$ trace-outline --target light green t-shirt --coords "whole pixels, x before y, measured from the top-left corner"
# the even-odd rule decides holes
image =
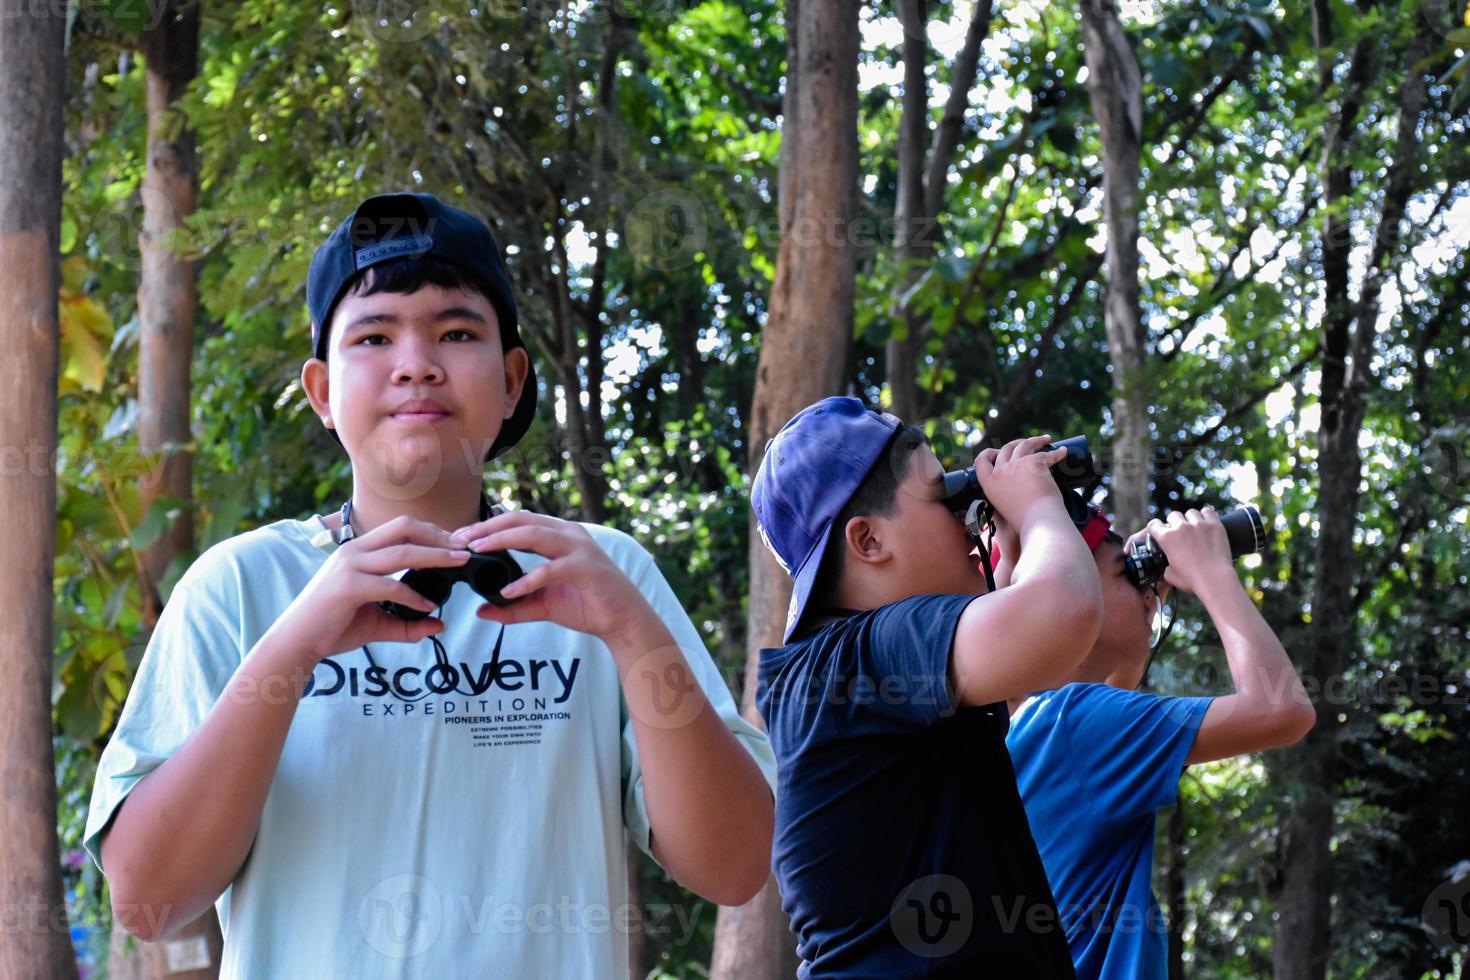
[[[402,978],[432,976],[626,978],[628,932],[642,927],[628,909],[623,828],[647,852],[650,833],[636,746],[615,663],[602,640],[543,622],[502,627],[473,615],[481,600],[461,584],[443,609],[446,666],[438,664],[431,644],[380,644],[337,655],[318,665],[292,722],[248,859],[216,904],[225,938],[221,977]],[[242,660],[337,546],[319,518],[281,521],[223,542],[202,555],[176,586],[151,639],[115,732],[100,759],[84,845],[100,868],[99,835],[135,784],[170,756],[203,721]],[[744,721],[696,630],[647,552],[626,533],[586,524],[597,542],[640,589],[669,628],[713,707],[774,783],[774,759],[763,733]],[[527,572],[545,559],[514,553]],[[667,720],[679,723],[678,704],[670,702]]]

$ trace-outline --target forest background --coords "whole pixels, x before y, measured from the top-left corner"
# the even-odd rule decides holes
[[[164,951],[137,948],[111,926],[105,882],[78,849],[95,766],[170,585],[202,550],[271,520],[334,509],[351,487],[347,460],[311,412],[296,377],[308,349],[305,268],[325,233],[370,192],[425,189],[487,217],[505,249],[542,386],[538,425],[487,473],[487,487],[514,506],[626,528],[652,550],[747,708],[750,657],[780,629],[787,581],[750,533],[748,486],[766,440],[795,409],[827,393],[852,393],[925,425],[947,463],[1024,433],[1087,434],[1111,477],[1108,505],[1126,532],[1173,508],[1257,504],[1274,532],[1267,552],[1242,564],[1251,591],[1304,673],[1320,722],[1298,747],[1189,769],[1159,832],[1158,877],[1174,977],[1464,977],[1470,936],[1470,710],[1470,549],[1470,156],[1470,14],[1462,0],[1082,0],[882,0],[330,0],[90,0],[7,9],[0,35],[0,163],[35,149],[34,183],[4,177],[0,211],[48,232],[57,286],[49,347],[22,344],[5,387],[7,506],[37,559],[5,571],[25,614],[6,624],[5,654],[47,680],[49,704],[7,692],[6,777],[54,771],[54,785],[4,804],[3,907],[65,910],[68,930],[9,927],[0,963],[40,975],[162,975]],[[636,976],[790,977],[792,946],[770,889],[739,911],[708,907],[633,852]],[[1147,689],[1208,695],[1230,683],[1219,641],[1188,599]],[[218,948],[214,923],[203,920],[170,956]],[[50,591],[30,584],[55,548]],[[52,492],[54,509],[15,508]],[[20,381],[55,376],[53,392]]]

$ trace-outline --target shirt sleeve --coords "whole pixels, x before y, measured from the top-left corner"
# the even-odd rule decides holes
[[[150,638],[112,735],[99,760],[83,840],[85,850],[101,869],[100,837],[118,808],[139,781],[169,758],[202,723],[243,659],[239,628],[224,611],[226,605],[203,584],[199,573],[191,573],[175,587]]]
[[[1174,803],[1185,762],[1212,697],[1167,697],[1120,689],[1102,684],[1073,685],[1068,691],[1061,726],[1067,736],[1071,757],[1094,794],[1106,804],[1100,809],[1125,815],[1145,814]]]
[[[856,716],[865,708],[872,713],[906,725],[928,726],[952,715],[959,705],[949,683],[949,667],[959,616],[977,596],[963,595],[925,595],[912,597],[881,607],[859,622],[855,645],[856,661],[846,694]]]
[[[705,697],[726,727],[754,760],[773,793],[776,779],[775,757],[765,733],[742,717],[726,683],[709,653],[701,636],[666,580],[646,551],[635,544],[643,559],[642,568],[633,570],[634,581],[672,634]],[[622,708],[622,767],[624,823],[631,837],[640,848],[652,858],[650,823],[644,793],[644,783],[631,716],[624,698]],[[680,712],[678,697],[673,695],[666,718],[670,725],[686,723]],[[672,687],[689,682],[688,678],[669,677]],[[635,671],[627,683],[640,683]]]

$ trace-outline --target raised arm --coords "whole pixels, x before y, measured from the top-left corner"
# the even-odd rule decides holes
[[[1198,595],[1222,638],[1235,692],[1215,698],[1206,712],[1186,763],[1200,763],[1293,743],[1308,733],[1316,719],[1316,712],[1284,648],[1243,588],[1231,560],[1226,532],[1212,508],[1171,514],[1167,523],[1155,520],[1146,528],[1169,559],[1165,582]]]
[[[1009,571],[1007,587],[971,602],[959,619],[951,660],[951,680],[963,704],[978,705],[1015,698],[1058,683],[1083,660],[1097,638],[1102,616],[1101,588],[1088,547],[1073,526],[1049,468],[1065,456],[1064,448],[1050,453],[1036,452],[1050,440],[1042,435],[985,451],[976,460],[976,471],[988,499],[1016,532],[1021,558]]]

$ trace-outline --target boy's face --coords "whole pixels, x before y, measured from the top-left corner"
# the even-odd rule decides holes
[[[892,567],[907,594],[981,594],[987,589],[974,552],[975,546],[950,508],[939,499],[944,469],[930,447],[924,444],[910,456],[908,471],[899,488],[896,499],[896,513],[891,517],[871,517],[884,531],[884,544],[893,556]]]
[[[302,382],[314,409],[328,426],[336,430],[360,477],[365,469],[375,478],[374,490],[396,500],[430,490],[445,468],[468,468],[478,472],[484,456],[517,403],[530,365],[523,348],[502,352],[498,319],[491,303],[477,292],[427,285],[412,293],[348,294],[338,303],[330,328],[327,360],[310,359],[303,368]]]
[[[1103,655],[1115,669],[1142,667],[1147,660],[1157,600],[1152,591],[1135,587],[1125,574],[1123,547],[1113,540],[1104,540],[1093,552],[1102,587],[1104,611],[1101,630],[1090,657]]]

